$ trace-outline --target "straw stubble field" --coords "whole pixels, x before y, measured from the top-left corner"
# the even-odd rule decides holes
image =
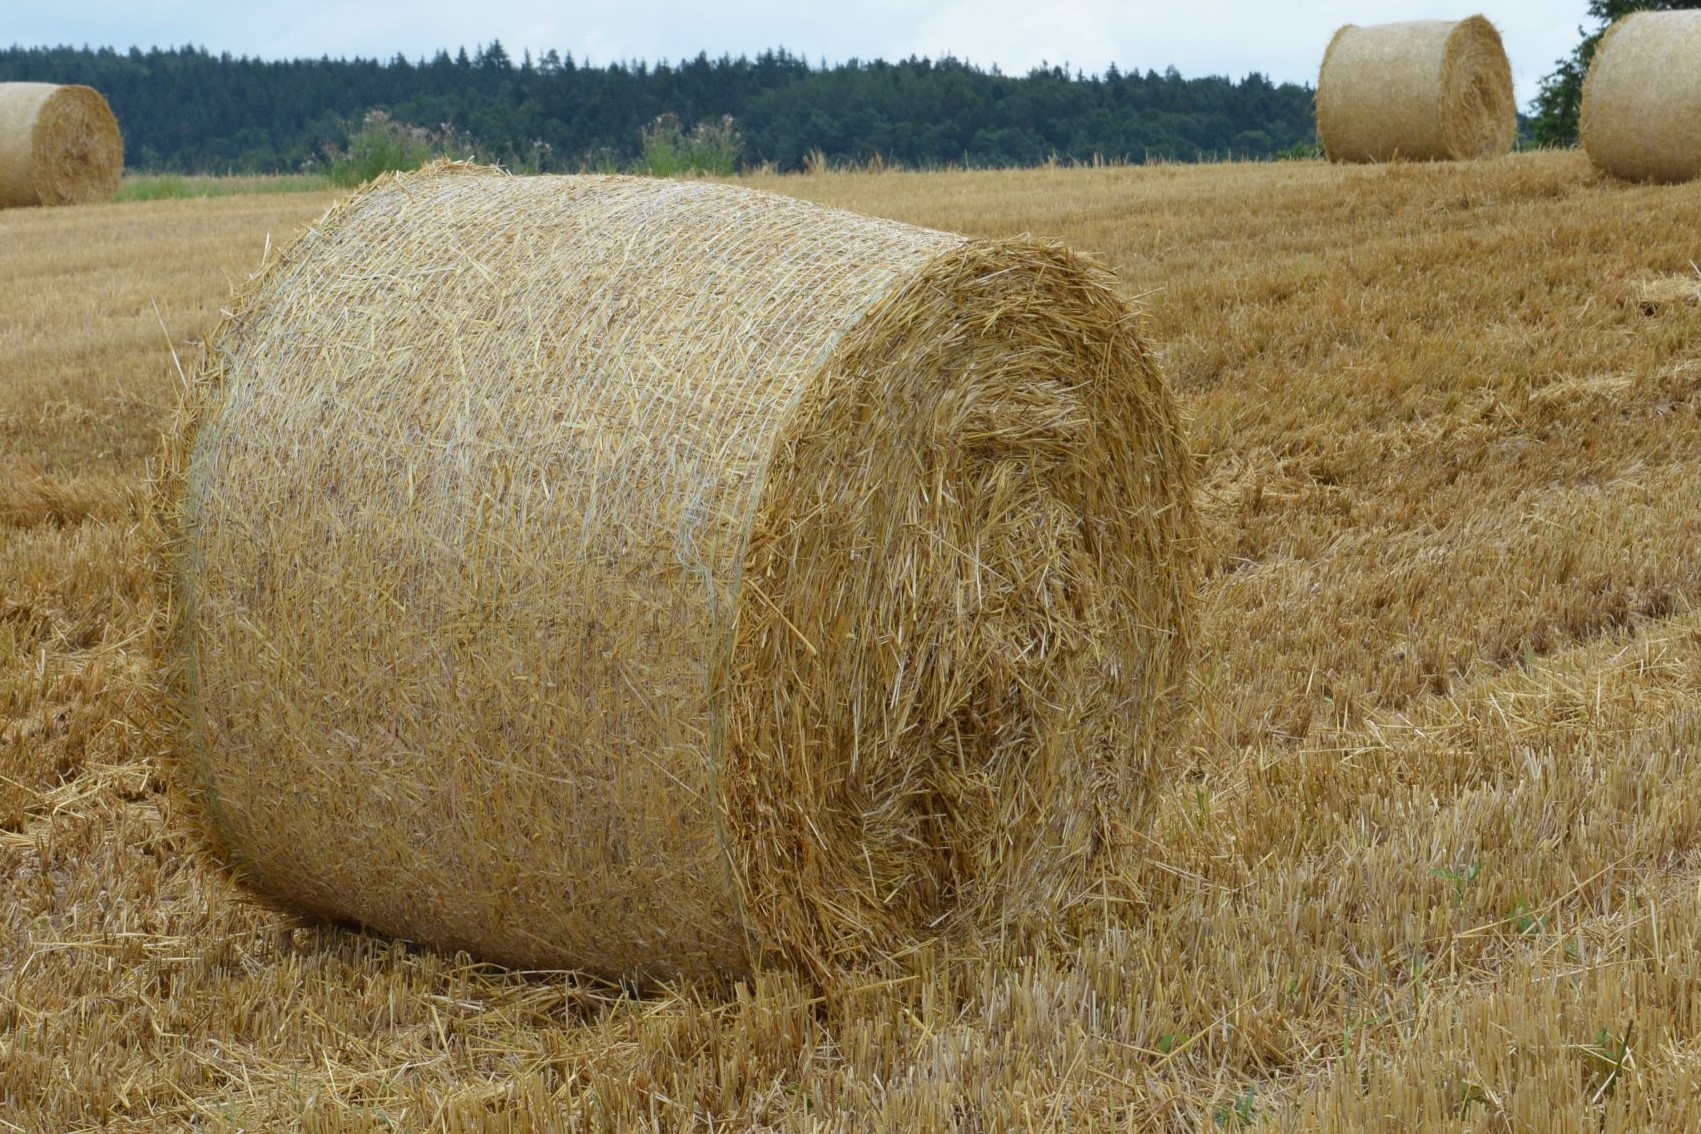
[[[1123,892],[1076,947],[1002,967],[920,956],[909,979],[819,991],[781,972],[732,989],[688,987],[638,998],[563,974],[516,974],[283,915],[246,900],[197,854],[166,789],[147,634],[157,612],[139,533],[145,471],[178,381],[170,345],[200,335],[267,246],[325,207],[325,197],[243,197],[5,213],[0,222],[0,715],[0,1129],[1165,1129],[1617,1130],[1692,1125],[1701,1115],[1701,717],[1689,707],[1701,680],[1701,271],[1701,189],[1628,187],[1565,153],[1476,165],[1333,168],[1320,163],[994,173],[823,175],[761,184],[865,212],[989,237],[1031,232],[1095,253],[1120,272],[1190,416],[1208,538],[1191,713]]]

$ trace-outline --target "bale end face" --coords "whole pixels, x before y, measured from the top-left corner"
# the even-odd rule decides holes
[[[970,243],[946,254],[865,317],[839,348],[826,378],[786,430],[747,556],[729,692],[724,806],[747,907],[764,911],[757,932],[763,954],[782,955],[815,971],[899,954],[930,938],[1025,937],[1055,925],[1115,861],[1114,844],[1142,817],[1188,654],[1193,530],[1190,466],[1170,396],[1109,277],[1063,249],[1022,242]]]

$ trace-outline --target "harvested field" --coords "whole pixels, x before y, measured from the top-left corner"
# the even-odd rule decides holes
[[[780,971],[727,991],[698,985],[642,997],[566,974],[514,973],[277,913],[242,897],[197,851],[163,785],[146,631],[157,613],[138,534],[142,475],[178,381],[168,344],[200,334],[267,245],[326,205],[326,196],[170,201],[0,215],[12,269],[0,287],[0,1003],[0,1121],[25,1130],[1035,1129],[1629,1130],[1690,1128],[1701,1116],[1701,761],[1701,614],[1701,279],[1701,186],[1637,186],[1598,175],[1580,154],[1536,154],[1476,165],[1329,166],[1325,163],[783,178],[761,186],[903,221],[995,239],[1030,232],[1100,256],[1120,273],[1189,415],[1209,551],[1199,597],[1193,713],[1120,891],[1076,945],[1003,967],[919,955],[909,976],[818,992]]]

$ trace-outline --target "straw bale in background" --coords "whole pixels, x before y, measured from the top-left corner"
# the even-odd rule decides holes
[[[1581,130],[1584,147],[1593,162],[1607,172],[1626,179],[1668,182],[1686,181],[1701,174],[1701,11],[1636,12],[1614,23],[1600,42],[1585,82],[1581,110]]]
[[[1474,16],[1462,21],[1419,21],[1370,26],[1345,25],[1334,35],[1323,60],[1316,99],[1319,137],[1329,159],[1340,162],[1376,162],[1392,160],[1454,160],[1497,156],[1508,152],[1516,142],[1516,110],[1510,67],[1498,31],[1482,16]]]
[[[110,201],[117,193],[123,165],[123,147],[118,125],[103,96],[88,87],[32,83],[0,83],[0,207],[83,204]]]
[[[1112,845],[1138,820],[1186,652],[1193,530],[1186,449],[1171,397],[1108,275],[1061,248],[1031,241],[980,242],[723,185],[609,177],[519,178],[456,165],[382,181],[314,227],[259,280],[214,338],[181,424],[164,498],[180,501],[176,647],[189,740],[218,833],[265,890],[311,909],[506,963],[642,977],[734,973],[780,958],[822,973],[943,936],[957,940],[1051,922],[1089,893]]]

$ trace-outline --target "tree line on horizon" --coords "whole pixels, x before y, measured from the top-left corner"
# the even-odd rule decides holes
[[[950,58],[812,64],[783,50],[749,57],[590,65],[552,51],[515,60],[498,41],[477,48],[415,61],[323,58],[273,61],[211,53],[199,47],[132,49],[15,46],[0,50],[0,80],[86,84],[104,93],[123,127],[128,166],[147,171],[277,173],[321,170],[366,140],[374,127],[529,172],[631,168],[675,122],[683,139],[706,129],[722,154],[730,136],[736,167],[796,170],[812,164],[1005,167],[1067,162],[1262,158],[1314,151],[1313,90],[1307,85],[1271,82],[1266,76],[1183,78],[1175,69],[1084,74],[1046,66],[1015,77]]]

